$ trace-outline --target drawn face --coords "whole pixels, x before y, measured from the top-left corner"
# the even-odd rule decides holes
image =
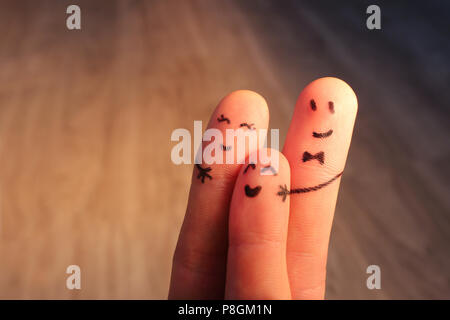
[[[341,176],[343,171],[350,140],[354,118],[351,108],[356,108],[357,104],[353,91],[345,82],[332,78],[323,78],[313,82],[304,89],[299,97],[286,141],[287,146],[283,152],[291,162],[296,159],[291,165],[292,173],[302,178],[292,179],[303,182],[301,186],[293,185],[291,190],[280,187],[279,195],[285,198],[287,194],[302,194],[317,191],[329,185]],[[293,145],[287,141],[299,141]]]
[[[212,180],[211,172],[212,168],[210,167],[203,167],[199,164],[195,164],[198,171],[197,179],[204,183],[206,179]],[[250,186],[246,186],[245,191],[247,196],[252,197],[256,197],[262,188],[258,186],[252,189]],[[221,115],[216,119],[218,123],[223,123],[227,125],[231,125],[231,119],[223,114],[219,114]],[[254,123],[242,122],[244,123],[240,123],[239,127],[250,130],[255,130]],[[230,151],[233,147],[222,144],[220,144],[220,148],[225,152]]]
[[[304,151],[302,159],[303,162],[311,161],[315,161],[316,159],[322,166],[325,162],[325,155],[324,151],[320,151],[314,154],[312,154],[308,151]],[[312,137],[318,139],[326,139],[330,137],[333,133],[333,129],[331,127],[329,130],[321,132],[313,131],[312,132]],[[317,112],[317,105],[314,99],[311,99],[309,102],[311,110],[314,112]],[[328,104],[328,108],[331,114],[335,113],[334,105],[333,101],[329,101]]]

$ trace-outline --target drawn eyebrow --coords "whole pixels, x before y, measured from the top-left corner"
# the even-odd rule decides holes
[[[230,146],[226,146],[222,144],[220,144],[221,147],[223,151],[227,151],[231,150],[232,147]]]
[[[240,127],[244,127],[244,126],[251,130],[252,130],[256,129],[254,128],[254,124],[252,123],[250,124],[246,123],[242,123],[241,122]]]
[[[256,186],[255,188],[251,188],[248,184],[246,185],[245,186],[245,192],[246,196],[250,197],[254,197],[258,195],[261,190],[262,187],[260,186]]]
[[[275,176],[277,175],[277,171],[270,165],[266,166],[262,168],[261,168],[260,172],[262,173],[269,170],[270,171],[273,173],[271,174]]]
[[[329,109],[331,113],[335,113],[334,107],[334,103],[331,101],[329,101],[328,105],[329,103]]]
[[[317,107],[315,102],[314,99],[311,99],[310,101],[310,105],[312,110],[315,111],[317,110]]]
[[[312,135],[314,136],[312,137],[319,138],[326,138],[330,136],[333,132],[333,131],[331,128],[329,131],[322,133],[318,133],[314,131]]]
[[[218,119],[217,117],[218,122],[222,122],[225,121],[229,124],[230,124],[230,120],[227,118],[223,116],[225,115],[221,114],[221,115]]]
[[[250,166],[253,170],[257,167],[256,166],[254,163],[249,163],[251,164],[248,164],[243,173],[245,174],[245,172],[246,174]]]

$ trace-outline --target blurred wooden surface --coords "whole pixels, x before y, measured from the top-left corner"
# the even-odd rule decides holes
[[[306,84],[318,77],[329,75],[343,78],[356,90],[360,106],[357,124],[338,203],[332,235],[328,268],[327,298],[450,298],[450,217],[449,78],[448,6],[430,3],[419,5],[382,4],[382,31],[369,32],[365,25],[367,3],[338,5],[330,2],[264,1],[76,1],[82,8],[82,31],[67,31],[65,9],[72,1],[0,1],[0,298],[166,298],[172,255],[184,213],[192,167],[174,166],[170,160],[170,133],[177,128],[193,129],[193,120],[206,120],[218,101],[230,91],[243,88],[257,91],[267,99],[271,114],[271,127],[280,129],[283,140],[297,96]],[[66,268],[72,264],[80,265],[82,272],[82,291],[65,289]],[[380,265],[382,274],[382,289],[370,291],[366,286],[366,267],[372,264]]]

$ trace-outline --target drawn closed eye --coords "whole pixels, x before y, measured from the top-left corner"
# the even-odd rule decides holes
[[[244,126],[248,128],[250,130],[254,130],[255,128],[254,129],[254,124],[252,123],[250,124],[246,123],[242,123],[241,122],[240,127],[244,127]]]
[[[225,115],[221,114],[221,115],[218,119],[217,117],[218,122],[221,122],[226,121],[228,125],[229,123],[230,125],[230,120],[227,118],[223,116]]]
[[[222,144],[220,144],[221,147],[223,151],[227,151],[231,150],[232,147],[230,146],[226,146]]]
[[[254,163],[249,163],[251,164],[248,164],[243,173],[246,174],[244,173],[248,173],[247,172],[250,167],[254,170],[255,170],[256,166]]]

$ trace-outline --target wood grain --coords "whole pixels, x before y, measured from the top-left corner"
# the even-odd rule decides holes
[[[331,242],[328,270],[327,298],[450,298],[450,223],[449,172],[448,81],[448,30],[439,18],[428,17],[426,12],[435,12],[432,2],[423,7],[409,7],[408,21],[394,18],[403,12],[399,5],[385,3],[383,31],[371,33],[365,28],[365,3],[339,6],[332,3],[286,1],[281,4],[274,1],[76,1],[82,9],[82,31],[68,31],[65,26],[65,10],[71,1],[11,1],[0,2],[0,298],[164,299],[167,294],[172,255],[185,210],[192,166],[175,166],[170,160],[170,133],[177,128],[193,129],[193,120],[206,121],[217,102],[230,91],[243,88],[257,91],[267,99],[271,114],[271,127],[279,129],[284,139],[298,93],[310,80],[327,75],[337,76],[347,81],[358,94],[360,109],[348,163],[342,183]],[[78,264],[82,271],[82,290],[68,291],[65,286],[67,265]],[[371,264],[380,265],[382,273],[382,289],[370,291],[366,286],[366,267]]]

